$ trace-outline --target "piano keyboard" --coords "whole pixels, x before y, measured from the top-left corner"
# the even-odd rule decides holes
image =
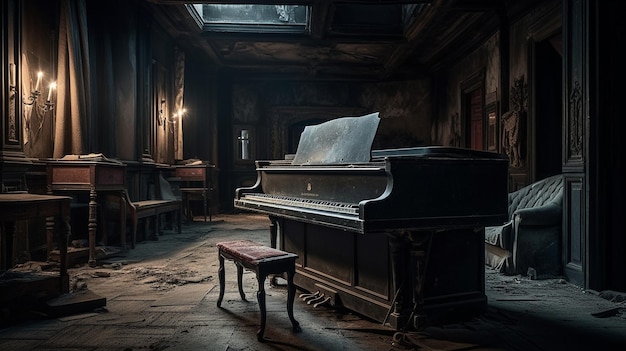
[[[260,203],[276,205],[314,209],[332,212],[346,213],[349,214],[358,215],[359,209],[358,204],[320,200],[282,196],[269,194],[256,193],[254,194],[246,194],[241,197],[239,201],[251,203]]]

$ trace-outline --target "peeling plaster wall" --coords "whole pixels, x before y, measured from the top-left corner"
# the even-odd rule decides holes
[[[510,24],[508,38],[501,38],[500,33],[496,33],[471,54],[443,72],[437,72],[435,118],[431,131],[432,144],[450,145],[450,141],[454,139],[452,133],[454,126],[453,120],[458,116],[461,124],[460,133],[465,134],[465,123],[462,114],[462,105],[463,83],[484,72],[485,104],[490,102],[488,98],[494,98],[497,103],[496,151],[503,152],[501,119],[503,114],[512,109],[512,89],[517,79],[527,85],[529,95],[532,91],[533,79],[530,75],[531,41],[535,38],[550,35],[549,30],[555,30],[553,23],[558,23],[550,16],[561,15],[558,11],[554,12],[555,2],[547,2]],[[528,97],[521,102],[528,104],[526,117],[522,120],[520,141],[523,166],[512,169],[511,176],[512,191],[530,183],[536,151],[531,143],[536,136],[534,127],[532,99]],[[500,40],[508,40],[508,62],[501,62]],[[507,81],[503,81],[501,74],[503,69],[508,69]],[[463,142],[468,136],[464,134],[461,138],[461,146],[465,146]]]
[[[234,84],[232,103],[234,124],[255,125],[260,134],[266,133],[267,140],[284,137],[280,135],[274,135],[270,126],[273,116],[268,115],[277,109],[296,108],[305,115],[307,109],[322,112],[317,118],[321,120],[336,118],[332,114],[324,115],[323,111],[348,109],[363,111],[363,113],[380,112],[381,121],[373,148],[388,148],[418,146],[429,144],[432,113],[431,102],[431,81],[422,81],[411,81],[380,83],[333,82],[329,83],[295,82],[241,82]],[[271,156],[269,145],[257,145],[257,159]]]
[[[473,76],[484,72],[485,95],[496,92],[497,100],[500,100],[499,86],[500,76],[499,33],[496,33],[479,48],[458,63],[446,72],[444,86],[441,90],[444,95],[437,107],[439,114],[433,124],[431,131],[431,139],[433,144],[438,145],[449,145],[454,138],[452,132],[455,130],[454,119],[461,114],[461,106],[462,84]],[[460,133],[463,133],[464,127],[455,126]],[[461,116],[458,123],[463,123]]]
[[[360,104],[370,111],[379,111],[381,120],[376,138],[374,142],[374,148],[379,149],[430,145],[430,137],[429,132],[431,127],[432,113],[432,97],[430,81],[421,80],[419,81],[410,81],[364,85],[360,97]]]
[[[510,85],[508,89],[513,85],[514,80],[524,77],[524,81],[528,81],[527,73],[528,71],[528,32],[529,22],[532,21],[532,16],[526,16],[526,17],[511,25],[511,32],[510,38],[511,42],[510,49]],[[509,111],[506,108],[503,113]]]
[[[487,52],[487,63],[485,75],[485,95],[496,93],[496,101],[501,101],[501,91],[500,87],[501,77],[500,73],[501,67],[501,60],[499,48],[500,44],[500,37],[499,33],[497,33],[489,39],[484,45]]]

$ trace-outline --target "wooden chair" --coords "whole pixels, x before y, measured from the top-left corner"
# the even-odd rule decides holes
[[[176,222],[177,232],[181,233],[181,222],[182,202],[174,196],[169,182],[160,174],[157,175],[157,195],[158,199],[145,200],[139,201],[131,201],[128,197],[128,195],[125,191],[126,199],[128,204],[127,211],[127,218],[131,221],[132,235],[132,248],[134,248],[137,240],[137,232],[138,220],[143,219],[150,220],[152,225],[152,238],[158,238],[158,231],[161,226],[160,220],[162,215],[171,214],[173,217],[171,222]]]

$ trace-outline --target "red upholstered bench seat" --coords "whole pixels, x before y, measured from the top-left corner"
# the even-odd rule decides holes
[[[293,279],[295,274],[295,261],[298,255],[273,248],[248,240],[237,240],[217,243],[219,264],[218,274],[220,289],[217,306],[221,308],[221,303],[223,299],[225,286],[225,278],[224,261],[229,260],[233,261],[237,268],[237,274],[238,286],[241,299],[246,301],[245,295],[242,286],[242,275],[244,268],[256,273],[258,284],[257,298],[261,313],[260,327],[257,333],[258,340],[262,342],[266,323],[266,312],[264,282],[269,274],[279,274],[286,273],[288,290],[287,309],[288,315],[291,321],[293,332],[301,331],[299,324],[295,319],[293,315],[293,304],[295,297],[295,287],[293,283]]]
[[[289,255],[287,252],[273,248],[248,240],[237,240],[235,241],[221,242],[217,244],[218,248],[224,252],[240,260],[251,262],[256,262],[263,259],[282,256]]]

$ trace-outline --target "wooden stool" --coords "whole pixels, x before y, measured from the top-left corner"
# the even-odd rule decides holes
[[[249,240],[239,240],[233,241],[217,243],[218,250],[219,266],[218,272],[220,289],[217,306],[221,308],[221,303],[223,299],[225,284],[224,259],[232,260],[236,264],[237,268],[238,289],[242,300],[247,301],[242,286],[242,277],[244,268],[255,272],[257,277],[258,285],[257,298],[260,308],[261,314],[260,327],[257,333],[257,339],[262,342],[266,323],[266,312],[264,283],[266,278],[269,274],[277,274],[286,272],[288,288],[287,311],[292,324],[293,331],[297,332],[301,330],[299,324],[295,319],[293,315],[293,305],[295,297],[295,287],[293,284],[293,279],[295,272],[295,261],[298,255],[269,247],[263,245]]]

